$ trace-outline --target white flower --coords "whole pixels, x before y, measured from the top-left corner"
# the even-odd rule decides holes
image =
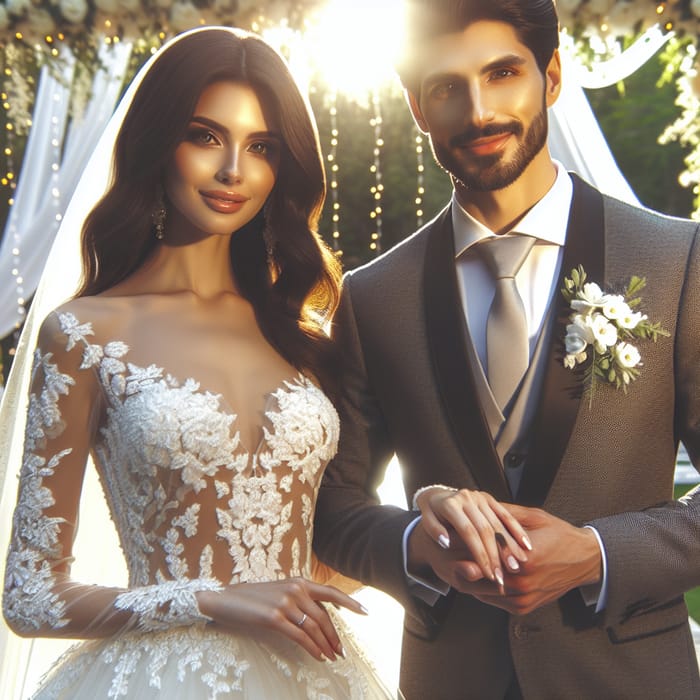
[[[607,302],[609,295],[603,293],[598,284],[592,282],[584,284],[582,289],[579,293],[578,298],[571,300],[571,307],[576,311],[586,312],[592,309],[601,307]]]
[[[582,326],[577,323],[573,323],[566,326],[565,346],[567,354],[572,355],[576,355],[582,353],[588,345],[594,341],[594,337],[590,328],[586,326]]]
[[[5,5],[7,12],[12,15],[18,16],[22,15],[29,10],[31,4],[31,0],[6,0]]]
[[[615,359],[620,366],[626,369],[634,368],[641,362],[641,356],[638,349],[634,346],[625,342],[621,342],[614,347],[614,353]]]
[[[87,13],[88,9],[87,3],[83,0],[60,0],[60,10],[62,15],[70,22],[74,24],[82,23]]]
[[[700,19],[700,0],[691,0],[690,4],[690,8],[693,15],[699,19]]]
[[[630,309],[629,313],[620,316],[617,320],[618,325],[624,329],[633,330],[642,321],[647,319],[647,316],[639,312],[632,312]]]
[[[564,359],[564,366],[569,369],[573,369],[578,364],[582,364],[587,358],[587,353],[588,352],[584,351],[577,354],[567,354]]]
[[[172,7],[170,14],[170,18],[173,29],[177,32],[183,31],[193,27],[198,26],[201,13],[199,9],[189,2],[175,2]]]
[[[135,14],[141,11],[141,4],[140,0],[120,0],[119,5],[122,9],[128,13]]]
[[[112,14],[116,13],[119,4],[119,0],[94,0],[95,5],[97,9],[107,14]]]
[[[619,295],[610,295],[602,308],[603,314],[609,319],[616,320],[623,316],[631,314],[631,309],[625,301],[623,296]]]
[[[605,15],[614,3],[614,0],[589,0],[588,4],[591,11],[599,15]]]
[[[603,314],[594,314],[590,319],[591,329],[594,335],[596,348],[599,352],[603,352],[605,348],[613,346],[617,341],[618,335],[616,326],[609,321]]]

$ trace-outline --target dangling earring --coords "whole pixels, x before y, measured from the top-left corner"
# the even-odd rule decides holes
[[[152,213],[152,221],[154,226],[156,239],[161,240],[165,237],[165,227],[166,211],[163,196],[160,192],[156,199],[156,206]]]
[[[264,223],[262,233],[262,235],[266,251],[266,259],[269,267],[274,267],[274,261],[275,243],[274,236],[270,222],[270,207],[268,203],[265,203],[263,210],[263,217]]]

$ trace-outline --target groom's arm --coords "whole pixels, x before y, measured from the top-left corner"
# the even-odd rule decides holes
[[[341,302],[335,318],[333,336],[342,357],[340,381],[340,394],[337,404],[341,427],[338,453],[326,470],[318,497],[315,516],[314,549],[320,559],[342,573],[387,592],[409,608],[413,605],[404,570],[402,551],[403,531],[416,515],[403,509],[379,504],[377,489],[383,479],[387,464],[394,452],[382,410],[371,386],[352,298],[352,275],[346,275]]]
[[[613,623],[670,601],[700,584],[700,488],[696,488],[678,501],[671,501],[640,512],[625,513],[593,521],[603,540],[610,564],[606,610],[606,619]],[[684,444],[695,467],[700,470],[700,227],[697,227],[685,274],[675,337],[674,367],[676,434]]]

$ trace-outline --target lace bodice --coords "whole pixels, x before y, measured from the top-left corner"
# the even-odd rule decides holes
[[[192,592],[232,583],[269,580],[310,574],[313,510],[323,469],[335,452],[339,433],[338,417],[330,401],[312,381],[300,374],[283,381],[267,396],[259,427],[259,444],[254,448],[245,448],[238,427],[239,417],[221,396],[203,389],[196,379],[171,376],[163,366],[132,364],[130,346],[119,340],[97,343],[91,323],[82,323],[70,312],[56,314],[55,343],[37,349],[19,493],[5,582],[4,613],[20,629],[58,628],[69,622],[64,591],[55,584],[66,577],[74,515],[71,505],[77,497],[64,495],[69,481],[82,477],[87,448],[92,450],[127,562],[130,589],[117,596],[115,606],[139,614],[141,627],[161,628],[199,618]]]

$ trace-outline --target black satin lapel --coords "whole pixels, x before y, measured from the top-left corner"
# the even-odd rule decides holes
[[[580,403],[580,381],[574,373],[563,366],[563,340],[569,308],[559,290],[563,287],[563,278],[570,275],[572,269],[580,265],[584,267],[588,279],[605,286],[605,245],[603,199],[600,193],[575,175],[572,176],[574,187],[563,260],[557,292],[554,322],[541,397],[533,428],[533,437],[517,500],[528,505],[542,505],[561,462],[574,426]]]
[[[424,286],[427,334],[434,374],[445,408],[451,428],[462,454],[480,489],[487,491],[502,500],[510,500],[511,496],[482,411],[472,371],[469,365],[463,329],[465,323],[460,301],[454,259],[454,242],[452,232],[450,208],[436,222],[428,238],[424,271]]]

